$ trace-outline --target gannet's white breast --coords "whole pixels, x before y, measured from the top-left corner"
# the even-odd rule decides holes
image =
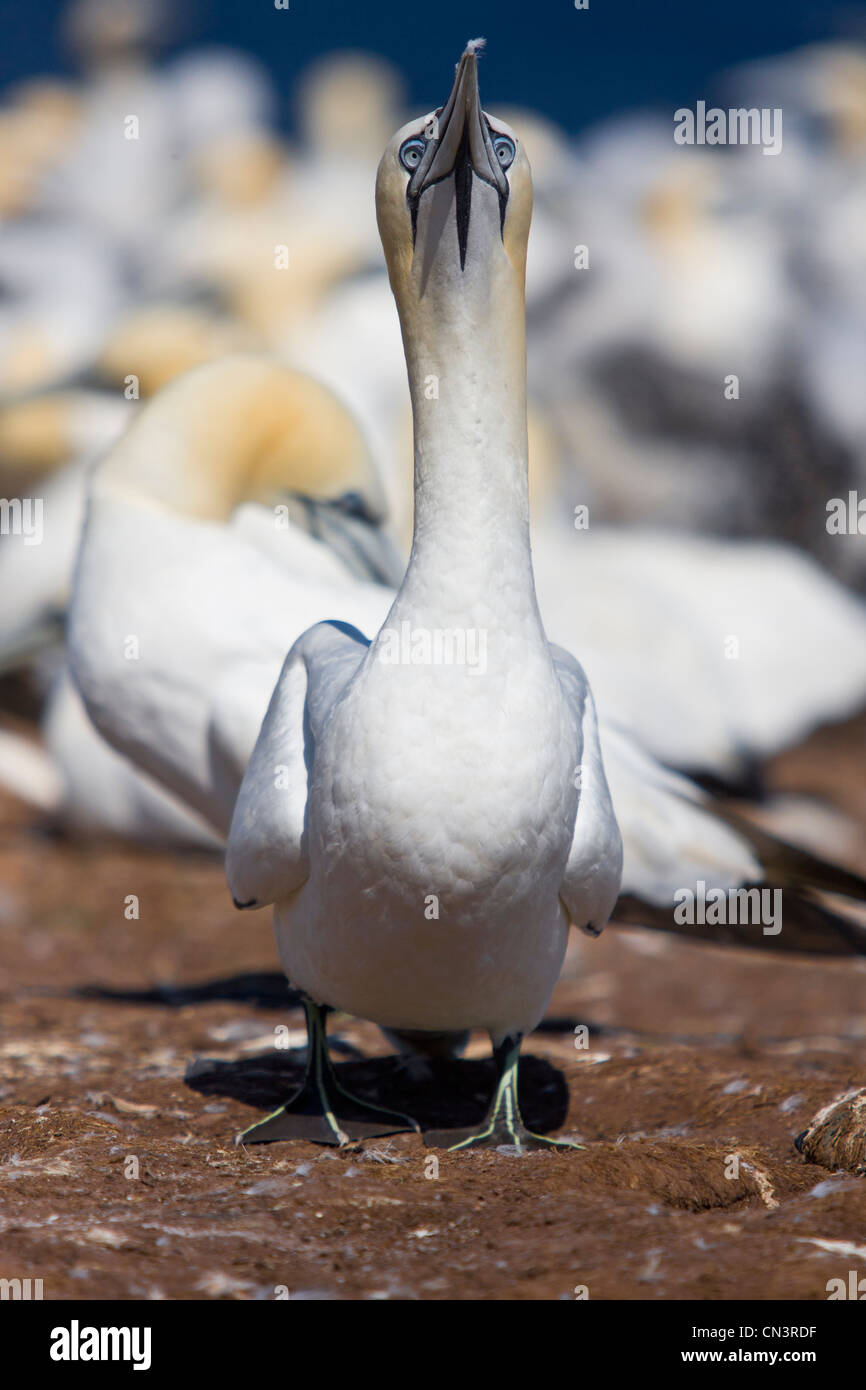
[[[563,962],[569,920],[558,898],[572,841],[578,797],[573,774],[581,759],[581,722],[559,685],[546,645],[496,629],[487,633],[486,670],[466,666],[391,664],[383,653],[325,629],[310,670],[308,702],[314,752],[308,802],[309,880],[297,895],[276,906],[275,923],[281,958],[291,979],[316,997],[387,1026],[433,1030],[485,1026],[495,1035],[532,1029],[543,1014]],[[333,656],[322,661],[322,647],[332,642]]]

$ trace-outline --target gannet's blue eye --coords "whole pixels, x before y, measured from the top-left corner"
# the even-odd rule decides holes
[[[505,169],[509,168],[515,158],[516,150],[514,142],[508,137],[500,134],[493,139],[493,147],[502,168]]]
[[[404,142],[400,149],[399,154],[400,161],[404,168],[411,172],[417,168],[426,150],[426,141],[419,137],[412,137]]]

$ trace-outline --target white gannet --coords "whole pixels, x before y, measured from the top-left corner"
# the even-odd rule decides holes
[[[6,400],[68,381],[87,368],[126,297],[118,259],[107,240],[89,230],[85,232],[68,219],[45,220],[33,217],[14,220],[4,226],[0,247],[0,287],[3,301],[0,307],[0,399]]]
[[[73,136],[80,109],[80,100],[70,83],[54,78],[43,77],[29,80],[11,89],[5,89],[0,107],[0,214],[5,220],[26,213],[37,201],[46,175],[63,154]]]
[[[34,535],[0,535],[0,671],[5,672],[33,663],[47,649],[59,645],[84,514],[88,472],[95,458],[121,435],[134,407],[122,398],[85,390],[70,390],[24,399],[0,408],[0,488],[9,489],[6,495],[28,500]]]
[[[415,526],[409,566],[386,620],[370,641],[342,620],[320,624],[301,635],[286,660],[239,794],[230,834],[226,873],[238,907],[275,903],[275,929],[283,967],[306,996],[310,1033],[309,1081],[282,1109],[244,1136],[258,1141],[314,1132],[308,1108],[317,1095],[321,1106],[320,1138],[347,1138],[339,1112],[346,1107],[327,1059],[321,1009],[337,1006],[398,1032],[442,1034],[480,1026],[490,1033],[500,1078],[486,1120],[452,1146],[513,1144],[519,1149],[562,1143],[527,1132],[517,1102],[520,1041],[542,1018],[561,970],[570,922],[596,935],[608,920],[620,888],[621,844],[602,765],[594,706],[582,669],[570,654],[549,645],[538,612],[530,555],[525,368],[525,267],[532,198],[528,160],[511,129],[481,112],[475,42],[464,51],[447,104],[396,133],[380,161],[376,192],[377,217],[402,328],[415,425]],[[434,640],[443,634],[483,646],[483,661],[442,662],[402,650],[403,641]],[[438,379],[437,399],[425,391],[430,372]]]
[[[199,365],[235,353],[254,352],[263,346],[252,333],[231,318],[195,304],[180,302],[151,302],[133,309],[111,327],[101,347],[93,369],[101,382],[123,393],[133,366],[140,398],[148,397],[172,380]]]
[[[28,776],[39,751],[10,729],[0,739],[0,782],[73,833],[120,835],[149,843],[216,847],[220,842],[198,814],[104,741],[89,720],[76,687],[58,663],[75,558],[84,519],[87,481],[95,459],[129,421],[130,404],[81,391],[21,402],[0,412],[0,455],[37,470],[62,454],[81,454],[37,488],[44,506],[41,544],[30,546],[14,535],[0,539],[0,672],[32,666],[47,694],[41,720],[47,770],[28,795]],[[180,509],[201,486],[201,453],[213,471],[214,499],[220,491],[219,464],[228,457],[243,471],[249,459],[235,433],[246,410],[259,414],[259,476],[244,479],[248,496],[271,495],[285,517],[275,515],[274,507],[227,509],[228,547],[236,537],[241,553],[253,544],[288,574],[296,567],[309,579],[346,581],[351,574],[393,578],[401,571],[379,529],[383,502],[355,422],[326,390],[294,374],[253,358],[229,359],[187,379],[174,393],[163,393],[145,425],[143,445],[133,433],[129,450],[139,493],[174,500]],[[253,738],[285,650],[301,628],[289,626],[274,647],[274,666],[263,692]],[[142,613],[147,613],[148,585],[140,567],[136,574]],[[207,453],[212,430],[219,436],[222,453]],[[298,601],[290,588],[286,604],[290,622]],[[311,621],[329,609],[323,609],[300,608]],[[148,625],[134,624],[151,648]],[[163,446],[174,435],[174,453]],[[184,432],[173,422],[184,419]]]
[[[93,728],[62,659],[62,642],[76,553],[84,520],[87,479],[93,463],[122,433],[136,407],[122,397],[80,389],[47,393],[0,408],[0,480],[14,481],[16,493],[39,499],[40,544],[29,545],[26,537],[12,535],[0,537],[0,673],[29,669],[39,689],[46,692],[40,719],[43,749],[15,730],[0,727],[0,784],[69,833],[120,836],[150,843],[215,847],[219,841],[200,819],[111,748]]]
[[[150,273],[160,293],[196,290],[217,296],[249,331],[301,370],[310,369],[302,355],[322,298],[347,276],[381,264],[381,249],[370,214],[370,187],[382,141],[377,138],[382,126],[391,131],[398,122],[391,116],[399,96],[399,81],[385,61],[361,55],[337,55],[317,64],[299,86],[300,147],[284,147],[265,127],[217,129],[193,162],[191,196],[160,243]]]
[[[540,608],[551,639],[579,651],[601,711],[628,727],[648,750],[669,766],[737,788],[750,784],[764,762],[823,724],[850,719],[866,706],[866,606],[803,552],[782,542],[734,541],[645,528],[618,528],[593,524],[583,532],[543,516],[533,528],[533,554]],[[597,595],[593,606],[581,601],[584,593]]]
[[[159,392],[94,472],[69,613],[69,658],[92,720],[111,745],[181,798],[224,836],[239,783],[286,651],[305,628],[342,607],[355,623],[379,625],[392,591],[348,578],[352,574],[391,582],[396,563],[380,525],[383,497],[364,441],[350,415],[325,388],[274,363],[252,357],[237,357],[200,367]]]

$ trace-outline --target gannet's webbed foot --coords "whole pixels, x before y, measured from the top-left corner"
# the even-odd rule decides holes
[[[417,1123],[409,1117],[369,1102],[346,1090],[338,1081],[327,1050],[325,1017],[327,1010],[304,995],[308,1045],[308,1055],[304,1079],[299,1089],[276,1111],[237,1136],[236,1143],[240,1144],[295,1140],[304,1140],[328,1145],[341,1146],[360,1139],[378,1137],[408,1130],[419,1130]]]
[[[519,1110],[517,1088],[519,1058],[522,1034],[508,1036],[493,1052],[498,1071],[497,1087],[485,1120],[476,1128],[464,1130],[446,1130],[427,1132],[423,1138],[427,1145],[457,1151],[470,1148],[498,1148],[506,1145],[519,1153],[536,1149],[558,1148],[571,1150],[583,1147],[570,1141],[552,1139],[534,1133],[526,1128]]]

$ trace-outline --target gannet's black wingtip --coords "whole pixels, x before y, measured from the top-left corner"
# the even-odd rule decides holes
[[[241,901],[234,897],[232,897],[233,905],[239,910],[243,910],[255,908],[258,904],[256,898],[245,902]]]

